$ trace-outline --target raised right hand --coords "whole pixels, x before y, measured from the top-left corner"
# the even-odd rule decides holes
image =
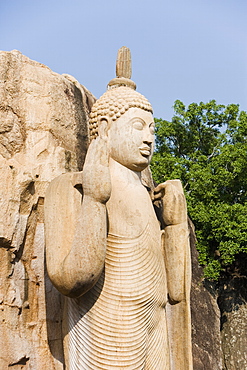
[[[106,140],[99,136],[90,143],[86,157],[82,175],[83,192],[86,196],[90,197],[97,202],[104,204],[109,200],[111,193],[111,183],[109,167],[109,156],[107,144]]]

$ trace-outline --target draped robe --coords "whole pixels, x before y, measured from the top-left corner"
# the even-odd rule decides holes
[[[189,250],[186,255],[186,270],[184,283],[186,291],[185,299],[181,302],[171,306],[167,301],[167,288],[166,275],[160,226],[154,211],[139,236],[131,238],[120,235],[114,235],[108,234],[105,266],[100,278],[93,288],[81,297],[75,299],[67,298],[65,303],[64,346],[66,366],[69,370],[123,369],[136,370],[192,370],[191,343],[189,302],[190,280],[190,261]],[[73,174],[65,174],[54,180],[52,186],[56,188],[56,197],[54,191],[50,191],[53,197],[49,198],[49,190],[47,194],[47,201],[50,212],[49,221],[53,220],[59,230],[66,235],[66,240],[73,239],[74,228],[68,227],[64,218],[59,220],[55,211],[59,209],[63,215],[67,214],[72,219],[69,225],[76,223],[76,215],[81,205],[81,195],[73,185]],[[46,233],[48,237],[52,235],[55,244],[54,226],[46,225]],[[147,185],[153,186],[149,177]]]

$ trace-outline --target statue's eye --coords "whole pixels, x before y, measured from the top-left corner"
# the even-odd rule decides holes
[[[156,124],[152,123],[149,125],[150,131],[150,132],[153,136],[155,133],[155,125]]]
[[[133,124],[133,128],[137,129],[138,130],[142,130],[144,126],[142,122],[138,120],[139,121],[134,121]]]

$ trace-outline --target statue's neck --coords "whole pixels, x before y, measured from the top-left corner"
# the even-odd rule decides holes
[[[113,188],[114,187],[116,183],[116,186],[120,187],[132,184],[133,185],[137,185],[135,186],[141,185],[141,172],[133,171],[117,162],[111,158],[110,159],[109,164],[111,176],[112,184]]]
[[[107,209],[109,230],[109,234],[122,236],[129,238],[134,238],[140,236],[151,218],[153,217],[153,208],[147,191],[141,182],[141,172],[137,172],[129,169],[115,161],[111,159],[109,164],[111,176],[111,183],[112,187],[111,196],[107,204]]]

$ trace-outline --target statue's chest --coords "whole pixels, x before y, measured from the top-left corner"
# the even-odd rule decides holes
[[[125,188],[117,188],[113,189],[111,197],[107,204],[109,228],[109,234],[130,238],[135,238],[142,234],[148,222],[153,233],[160,233],[159,223],[156,217],[150,197],[146,189],[142,186],[135,187],[130,185]]]
[[[120,191],[114,192],[108,205],[109,229],[107,241],[107,248],[105,264],[105,277],[104,288],[108,293],[114,290],[114,295],[119,302],[119,296],[123,297],[133,303],[132,298],[136,303],[140,299],[140,303],[157,302],[158,306],[163,306],[166,301],[166,278],[163,254],[161,243],[161,233],[159,224],[155,214],[151,200],[148,193],[144,187],[130,187]]]
[[[109,234],[107,241],[107,249],[105,263],[104,290],[108,292],[114,292],[112,299],[118,302],[122,301],[124,302],[128,301],[130,305],[145,305],[151,302],[159,307],[165,305],[166,301],[166,277],[164,261],[161,246],[160,233],[154,233],[150,224],[148,223],[142,233],[137,238],[128,238],[120,237]]]

